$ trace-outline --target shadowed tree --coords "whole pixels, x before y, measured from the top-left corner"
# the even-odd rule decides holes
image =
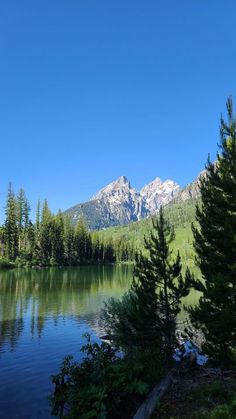
[[[112,336],[114,343],[126,350],[131,350],[136,347],[145,350],[159,349],[163,353],[167,360],[170,360],[175,343],[176,319],[181,307],[181,298],[187,295],[189,291],[189,287],[190,275],[188,270],[184,280],[181,273],[181,262],[179,254],[174,259],[169,246],[174,239],[174,233],[173,229],[165,219],[161,207],[158,219],[153,219],[152,226],[152,230],[149,238],[145,238],[145,255],[141,254],[136,257],[136,263],[134,271],[134,277],[130,291],[121,300],[111,299],[106,304],[102,313],[102,317],[107,333]]]
[[[9,260],[14,261],[18,254],[18,244],[19,236],[18,238],[17,219],[16,202],[14,192],[13,192],[11,183],[10,182],[8,190],[6,207],[5,211],[6,217],[4,227],[4,237],[6,248],[6,255]]]
[[[190,316],[194,325],[201,328],[206,340],[204,348],[207,353],[218,361],[231,362],[233,355],[233,351],[236,345],[236,120],[233,114],[233,107],[232,100],[230,97],[227,102],[228,119],[227,123],[221,117],[220,132],[221,139],[220,150],[215,163],[211,163],[209,158],[206,167],[206,172],[200,179],[201,204],[196,207],[196,216],[197,224],[193,225],[194,244],[197,255],[197,261],[203,277],[203,281],[195,279],[193,283],[195,289],[202,292],[199,303],[196,307],[190,308]]]

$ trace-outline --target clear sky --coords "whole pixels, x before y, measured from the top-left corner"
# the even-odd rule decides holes
[[[139,188],[158,176],[163,179],[172,178],[182,186],[194,179],[205,163],[209,151],[213,159],[217,149],[220,112],[225,112],[225,100],[230,93],[236,101],[236,0],[56,0],[0,0],[0,10],[0,216],[2,220],[3,209],[8,182],[12,181],[15,191],[21,186],[25,189],[33,208],[38,197],[47,199],[52,210],[65,209],[79,202],[85,201],[99,189],[122,174],[126,175],[134,187]]]

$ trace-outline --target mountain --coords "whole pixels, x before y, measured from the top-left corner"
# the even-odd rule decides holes
[[[193,182],[189,184],[185,187],[181,189],[179,189],[177,193],[174,197],[172,202],[175,203],[180,203],[189,200],[195,200],[199,198],[200,196],[200,192],[199,185],[200,177],[202,176],[204,177],[206,172],[207,171],[203,170]]]
[[[158,178],[153,181],[142,188],[140,192],[136,191],[131,185],[129,181],[125,176],[121,176],[116,180],[100,190],[92,197],[90,201],[77,205],[65,211],[71,218],[75,224],[81,216],[84,218],[90,229],[95,230],[115,226],[122,225],[145,218],[157,212],[161,205],[165,205],[170,202],[180,189],[179,185],[171,180],[163,182]]]
[[[143,187],[140,192],[141,197],[143,197],[146,203],[146,207],[149,211],[150,214],[154,214],[159,210],[161,205],[165,205],[169,203],[176,195],[180,190],[180,186],[171,180],[167,180],[162,183],[161,178],[156,178],[155,180],[148,184]]]
[[[97,194],[92,197],[91,201],[100,201],[102,204],[112,216],[113,220],[120,220],[119,224],[126,224],[132,221],[136,221],[149,215],[149,213],[145,205],[144,201],[138,192],[131,186],[129,180],[124,176],[122,176],[107,186],[100,190]]]

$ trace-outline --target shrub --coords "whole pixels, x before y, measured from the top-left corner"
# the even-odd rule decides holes
[[[81,363],[74,362],[72,357],[67,357],[63,362],[59,374],[51,377],[56,389],[50,399],[53,407],[52,414],[64,418],[97,418],[101,419],[110,418],[123,418],[130,417],[141,401],[143,396],[147,394],[151,386],[156,380],[161,378],[162,370],[160,357],[158,353],[135,353],[131,356],[118,356],[117,351],[107,343],[92,343],[89,335],[86,335],[87,339],[87,344],[80,349],[85,355]]]

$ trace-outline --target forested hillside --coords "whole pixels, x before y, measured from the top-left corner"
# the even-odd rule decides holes
[[[164,212],[166,217],[175,229],[175,239],[173,244],[173,248],[175,252],[179,250],[182,257],[183,265],[187,265],[191,267],[195,267],[194,260],[193,239],[191,225],[195,217],[195,212],[196,200],[189,200],[179,203],[171,204],[165,207]],[[119,226],[103,230],[95,233],[103,240],[106,241],[112,240],[116,242],[124,243],[127,246],[139,250],[143,249],[144,245],[144,236],[149,234],[152,222],[152,217],[123,226]]]

